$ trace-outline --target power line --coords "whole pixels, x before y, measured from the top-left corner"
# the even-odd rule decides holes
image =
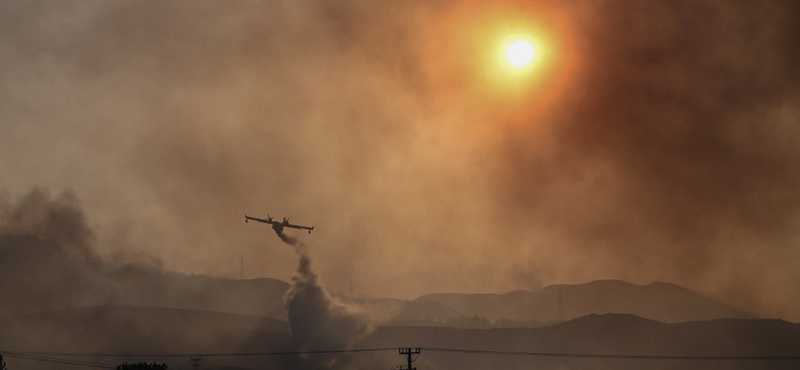
[[[563,353],[539,352],[498,351],[488,350],[464,349],[426,347],[422,347],[423,350],[434,352],[440,352],[459,353],[483,355],[547,357],[566,358],[597,359],[620,359],[643,360],[800,360],[800,355],[788,356],[754,356],[740,355],[736,356],[722,355],[638,355],[612,354]]]
[[[72,357],[119,357],[142,358],[165,358],[196,357],[239,357],[262,356],[312,355],[326,354],[371,352],[388,351],[397,351],[398,347],[390,347],[385,348],[370,348],[356,349],[334,350],[302,351],[261,352],[207,353],[160,353],[147,353],[143,354],[127,353],[85,353],[63,352],[39,352],[13,351],[0,351],[0,354],[19,355],[53,356]]]
[[[617,354],[567,353],[506,351],[434,347],[418,347],[419,349],[432,352],[503,356],[519,356],[588,359],[619,359],[642,360],[800,360],[800,355],[773,356],[753,355],[639,355]],[[336,350],[260,352],[206,353],[183,353],[179,354],[171,353],[147,353],[143,354],[129,353],[91,353],[0,351],[1,355],[16,356],[36,356],[44,358],[48,356],[73,357],[116,357],[139,358],[219,357],[246,357],[271,356],[311,355],[397,351],[405,347],[384,347],[382,348],[367,348]]]
[[[20,359],[25,360],[30,360],[34,361],[55,363],[62,364],[93,367],[100,368],[111,369],[115,369],[113,365],[98,363],[84,361],[72,360],[61,359],[52,357],[36,356],[32,355],[16,354],[5,354],[7,357]]]

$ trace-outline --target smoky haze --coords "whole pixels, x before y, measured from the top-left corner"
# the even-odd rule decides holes
[[[315,251],[318,271],[333,289],[343,291],[353,280],[358,295],[408,297],[439,291],[505,291],[614,277],[640,283],[662,280],[681,284],[760,315],[797,320],[798,248],[798,131],[800,60],[798,5],[793,1],[733,2],[542,1],[566,26],[574,68],[551,105],[535,113],[500,116],[474,87],[443,81],[440,70],[461,70],[442,55],[454,41],[437,33],[465,3],[485,7],[484,1],[390,2],[120,2],[52,1],[0,2],[0,113],[3,185],[10,200],[35,185],[72,189],[85,205],[92,229],[69,229],[77,242],[95,237],[98,255],[154,255],[165,269],[233,277],[240,273],[240,257],[245,256],[247,276],[288,279],[293,273],[295,256],[264,229],[242,223],[242,214],[284,216],[316,228],[309,239],[324,240]]]

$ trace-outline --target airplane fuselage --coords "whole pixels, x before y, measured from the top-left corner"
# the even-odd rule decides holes
[[[258,218],[245,215],[245,221],[253,220],[259,222],[269,224],[276,232],[281,233],[285,227],[304,230],[308,230],[309,235],[314,228],[313,226],[309,227],[301,225],[297,225],[289,223],[288,218],[284,218],[281,222],[271,220],[273,218],[269,216],[265,219]]]

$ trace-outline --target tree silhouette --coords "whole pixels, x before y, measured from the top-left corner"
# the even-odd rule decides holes
[[[6,366],[2,355],[0,355],[0,370],[6,370]]]
[[[143,362],[137,363],[124,363],[116,366],[115,370],[167,370],[168,366],[165,364],[158,364],[154,362],[150,364]],[[0,370],[4,370],[1,367]]]

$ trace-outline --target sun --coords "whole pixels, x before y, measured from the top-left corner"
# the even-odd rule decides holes
[[[437,103],[449,104],[490,116],[488,120],[502,117],[503,122],[520,122],[523,126],[535,115],[544,115],[563,100],[566,89],[573,87],[580,71],[578,53],[579,39],[572,25],[572,13],[558,2],[544,1],[510,0],[498,2],[488,2],[484,0],[458,0],[443,8],[441,20],[431,25],[423,44],[423,68],[437,90]]]
[[[536,56],[536,51],[532,43],[523,39],[512,41],[506,48],[506,59],[513,66],[522,68],[531,64]]]

